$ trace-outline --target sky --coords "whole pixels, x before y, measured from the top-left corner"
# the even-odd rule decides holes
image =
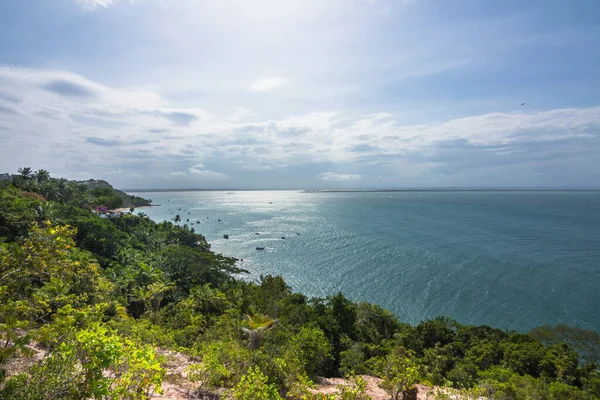
[[[0,172],[16,172],[18,167],[46,168],[53,176],[74,179],[104,179],[121,188],[368,189],[461,187],[562,188],[600,188],[600,3],[596,0],[5,0],[0,0]]]

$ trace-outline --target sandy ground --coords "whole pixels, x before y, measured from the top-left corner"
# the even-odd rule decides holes
[[[321,393],[326,394],[334,394],[338,392],[338,385],[347,385],[350,383],[346,380],[341,378],[324,378],[321,383],[318,384],[316,388],[311,390],[312,393],[317,394]],[[367,388],[366,393],[374,400],[389,400],[390,396],[382,389],[378,385],[381,381],[381,379],[375,377],[364,375],[360,376],[367,381]],[[433,400],[432,388],[422,385],[417,385],[418,391],[417,400]]]
[[[25,356],[18,354],[10,358],[6,362],[2,367],[6,370],[7,376],[8,377],[30,369],[33,365],[41,361],[46,355],[47,351],[38,346],[36,343],[32,343],[24,347],[32,352],[31,356]]]

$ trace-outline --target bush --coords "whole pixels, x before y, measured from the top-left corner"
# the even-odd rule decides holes
[[[154,390],[160,391],[164,372],[152,347],[138,345],[113,333],[104,327],[97,325],[91,328],[77,331],[74,340],[61,343],[44,361],[34,366],[29,374],[20,374],[10,378],[0,393],[2,399],[10,400],[77,399],[88,398],[108,400],[126,399],[135,400],[147,399]]]
[[[268,384],[268,378],[262,373],[258,367],[254,368],[250,368],[247,374],[242,376],[239,382],[231,392],[231,398],[237,400],[282,400],[278,393],[277,388],[274,384]]]

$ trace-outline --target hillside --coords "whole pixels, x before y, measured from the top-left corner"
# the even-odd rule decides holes
[[[132,208],[150,206],[152,201],[138,196],[128,194],[115,188],[107,182],[103,180],[70,181],[63,178],[52,178],[47,170],[34,171],[27,167],[20,168],[18,174],[13,175],[6,173],[0,174],[0,182],[9,183],[27,193],[35,193],[45,200],[49,200],[61,203],[75,204],[84,208],[90,208],[102,206],[110,209],[119,208]]]
[[[107,182],[103,180],[97,180],[92,179],[88,180],[82,181],[77,181],[78,184],[84,185],[93,192],[100,193],[110,193],[112,192],[122,200],[120,207],[126,208],[135,207],[133,208],[140,207],[150,206],[152,201],[151,200],[142,198],[138,196],[128,194],[120,190],[116,189],[111,185]]]
[[[600,398],[600,334],[566,326],[542,327],[526,333],[502,330],[491,327],[465,325],[442,316],[413,326],[402,322],[396,316],[374,304],[349,301],[341,292],[324,298],[309,298],[292,290],[281,276],[263,276],[252,282],[234,259],[211,252],[204,237],[185,224],[151,221],[143,213],[103,219],[90,211],[112,187],[102,180],[85,183],[70,182],[22,169],[18,178],[0,181],[0,398],[8,400],[35,399],[133,399],[164,398],[169,393],[183,393],[191,398],[260,399],[368,399],[370,395],[409,399],[426,397],[425,387],[438,386],[438,399],[457,398],[587,400]]]

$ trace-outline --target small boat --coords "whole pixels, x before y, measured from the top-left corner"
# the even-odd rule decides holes
[[[229,235],[228,234],[224,234],[223,237],[225,239],[229,239]]]
[[[285,236],[282,236],[281,239],[285,239]]]
[[[261,234],[257,232],[256,234],[255,232],[255,235],[259,235]]]
[[[256,250],[263,250],[266,248],[264,247],[256,247]]]

